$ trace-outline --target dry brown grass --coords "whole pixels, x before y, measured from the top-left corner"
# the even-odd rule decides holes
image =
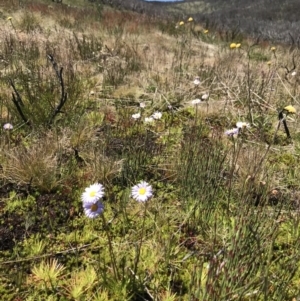
[[[57,189],[63,180],[61,177],[61,166],[59,160],[59,153],[61,153],[61,149],[65,147],[62,139],[59,143],[55,138],[47,136],[43,140],[43,142],[39,141],[35,143],[32,142],[30,146],[21,146],[11,149],[7,149],[5,154],[1,158],[3,169],[1,177],[4,183],[14,183],[20,186],[34,187],[43,192],[49,192],[55,189]]]
[[[0,19],[1,32],[1,40],[10,42],[17,51],[17,56],[7,59],[10,54],[8,49],[2,49],[3,61],[0,72],[4,77],[17,68],[27,68],[27,61],[22,58],[22,50],[30,49],[32,45],[36,46],[41,54],[38,62],[42,65],[47,63],[46,53],[53,53],[57,61],[71,76],[74,72],[82,79],[84,87],[78,96],[78,104],[87,100],[94,104],[100,115],[113,120],[116,113],[107,111],[112,100],[119,99],[133,100],[137,104],[145,100],[153,104],[153,108],[162,109],[173,103],[189,104],[192,99],[199,98],[205,93],[210,93],[209,102],[201,104],[198,109],[203,118],[214,119],[218,116],[225,120],[223,126],[233,126],[239,118],[251,121],[258,130],[259,124],[257,120],[261,112],[272,116],[267,121],[276,124],[277,108],[290,103],[297,104],[297,77],[291,77],[290,72],[285,79],[285,67],[291,68],[294,56],[297,71],[299,55],[297,49],[291,54],[283,47],[278,47],[275,58],[266,44],[254,46],[253,40],[242,41],[242,48],[238,50],[230,50],[228,45],[218,40],[217,33],[201,34],[204,28],[203,24],[187,24],[183,27],[175,28],[178,24],[167,24],[155,18],[126,11],[118,12],[108,9],[104,10],[101,19],[88,9],[61,6],[56,6],[39,3],[27,5],[25,9],[10,10],[12,20]],[[1,89],[2,98],[6,104],[10,102],[11,87],[3,83]],[[118,171],[121,162],[108,162],[107,158],[103,158],[114,172]],[[15,164],[21,164],[13,150],[8,150],[8,157]],[[88,150],[85,159],[90,164],[97,164],[93,160],[95,153]],[[34,27],[27,30],[22,29],[30,20],[34,20]],[[200,76],[202,83],[197,87],[192,82],[196,76]],[[45,78],[53,76],[53,69],[44,70]],[[25,159],[31,160],[32,150],[23,154]],[[291,126],[295,135],[297,132],[297,120]],[[68,147],[82,148],[83,143],[76,143]],[[1,111],[3,117],[10,118],[5,108]],[[255,57],[249,60],[253,49],[255,49]],[[172,28],[173,35],[168,34],[168,30],[161,29]],[[73,141],[76,130],[68,138]],[[95,117],[91,127],[98,125]],[[27,178],[23,182],[29,181],[31,177],[25,177],[26,172],[22,177]],[[266,58],[273,62],[267,66]],[[98,168],[90,166],[92,173]],[[18,61],[18,65],[11,64],[13,60]],[[85,141],[87,143],[90,138],[87,134]],[[87,47],[86,52],[79,48]],[[107,171],[98,171],[105,174]]]

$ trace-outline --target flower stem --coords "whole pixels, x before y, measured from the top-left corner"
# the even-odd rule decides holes
[[[139,246],[137,248],[137,252],[134,265],[134,276],[136,276],[137,270],[138,265],[140,257],[141,249],[143,241],[144,231],[145,227],[145,223],[147,207],[147,201],[144,205],[143,223],[142,226],[141,235],[139,243]]]
[[[117,280],[119,280],[119,276],[117,267],[114,253],[112,245],[112,238],[110,234],[110,231],[105,218],[104,215],[105,214],[101,214],[102,219],[103,223],[103,227],[106,233],[108,241],[109,251],[113,267],[113,269],[114,275]]]

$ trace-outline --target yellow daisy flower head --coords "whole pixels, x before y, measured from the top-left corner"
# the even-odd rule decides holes
[[[136,200],[140,202],[144,202],[151,198],[153,194],[152,191],[152,186],[146,182],[145,181],[141,181],[140,183],[132,187],[131,192],[131,196]]]
[[[178,24],[181,26],[184,25],[184,21],[182,21]]]
[[[162,118],[162,113],[157,111],[154,113],[153,113],[151,117],[155,119],[156,120],[158,120]]]
[[[276,51],[276,47],[271,47],[271,51],[274,51],[272,52]]]
[[[236,123],[236,127],[240,129],[246,128],[250,128],[250,124],[246,122],[239,121]]]
[[[240,48],[241,47],[241,43],[237,43],[236,46],[236,48]]]
[[[229,47],[231,48],[229,49],[234,49],[238,46],[237,45],[236,43],[231,43]]]
[[[12,19],[12,17],[10,16],[8,17],[7,18],[8,21]]]
[[[191,16],[188,20],[188,22],[192,22],[193,20],[193,18]]]
[[[85,215],[89,218],[94,218],[101,214],[104,210],[104,205],[99,201],[85,201],[84,203],[83,201],[83,206]]]
[[[239,128],[233,128],[231,129],[230,129],[226,131],[225,130],[225,135],[229,137],[233,137],[237,135],[238,135],[239,131]]]
[[[207,29],[203,31],[205,35],[206,34],[209,32],[209,31]]]
[[[3,127],[4,130],[12,130],[13,129],[13,125],[10,123],[5,123]]]
[[[84,189],[86,190],[81,194],[81,199],[84,203],[86,202],[91,203],[95,203],[101,199],[104,195],[104,189],[103,185],[99,183],[95,183]]]
[[[291,114],[295,114],[296,112],[296,110],[293,106],[289,105],[285,107],[284,106],[284,110]]]
[[[198,98],[191,101],[192,106],[193,105],[199,105],[197,104],[201,103],[201,99]]]
[[[272,63],[271,61],[268,61],[267,64],[268,65],[270,66]]]
[[[141,116],[141,114],[139,113],[135,113],[137,114],[133,114],[132,117],[132,118],[136,120],[140,118]]]

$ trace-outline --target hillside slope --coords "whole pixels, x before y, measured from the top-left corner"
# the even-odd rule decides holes
[[[168,17],[172,16],[176,18],[192,15],[198,21],[205,22],[216,28],[224,30],[237,30],[244,34],[252,37],[256,37],[260,36],[262,39],[284,43],[292,43],[297,41],[298,37],[298,30],[300,23],[298,19],[298,14],[300,10],[300,2],[296,0],[285,2],[280,1],[260,0],[249,1],[237,0],[226,1],[218,0],[187,0],[182,3],[149,3],[139,0],[130,0],[126,1],[118,0],[99,0],[99,2],[137,11]]]

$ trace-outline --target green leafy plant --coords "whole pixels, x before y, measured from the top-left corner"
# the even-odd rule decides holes
[[[57,259],[54,259],[47,262],[43,261],[38,265],[35,265],[32,269],[32,273],[35,281],[40,282],[46,287],[44,288],[50,288],[55,291],[56,284],[65,268],[62,264],[59,263]]]

